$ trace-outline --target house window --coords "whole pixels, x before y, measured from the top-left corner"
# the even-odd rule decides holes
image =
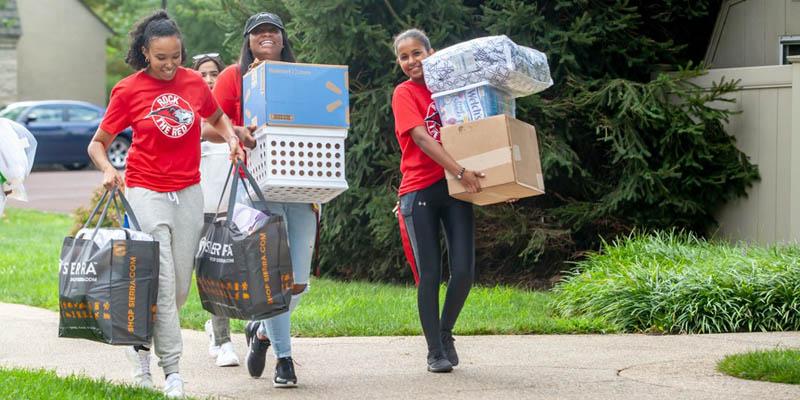
[[[780,64],[785,65],[789,64],[787,57],[790,56],[800,55],[800,36],[782,36],[780,39]]]

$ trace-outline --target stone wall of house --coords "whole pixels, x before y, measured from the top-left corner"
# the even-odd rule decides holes
[[[87,101],[102,106],[106,104],[105,78],[106,74],[106,40],[112,34],[101,21],[86,7],[77,0],[46,1],[48,5],[44,7],[41,0],[17,0],[18,12],[21,23],[21,35],[17,46],[18,68],[18,99],[23,100],[51,100],[62,99]]]
[[[6,40],[0,39],[0,108],[18,99],[18,84],[17,61],[16,39],[12,40]]]

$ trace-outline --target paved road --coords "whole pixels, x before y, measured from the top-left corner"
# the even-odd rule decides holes
[[[273,389],[271,383],[272,354],[268,355],[267,379],[251,379],[244,366],[218,369],[207,356],[207,340],[202,332],[183,330],[184,354],[181,366],[188,394],[219,399],[419,399],[712,399],[729,400],[772,399],[800,399],[800,386],[741,380],[715,372],[715,363],[726,354],[779,347],[800,347],[800,332],[662,336],[634,335],[549,335],[456,337],[462,363],[450,374],[432,374],[425,371],[424,340],[420,337],[380,337],[298,338],[292,341],[300,387],[296,389]],[[130,369],[121,349],[83,340],[57,338],[57,313],[36,308],[0,303],[0,365],[55,369],[61,374],[80,373],[95,377],[104,377],[121,382],[130,382]],[[244,337],[235,333],[232,340],[241,358],[245,354]],[[157,386],[163,386],[163,379],[154,360],[151,366]]]
[[[62,213],[70,213],[80,206],[87,205],[95,188],[99,186],[102,180],[102,173],[94,169],[78,171],[41,171],[33,172],[25,181],[25,187],[29,197],[29,202],[23,202],[11,199],[7,202],[7,207],[23,208]]]

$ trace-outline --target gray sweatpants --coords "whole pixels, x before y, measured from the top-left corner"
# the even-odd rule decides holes
[[[127,188],[127,197],[143,231],[150,234],[159,242],[160,264],[156,319],[154,330],[154,349],[165,374],[179,372],[179,363],[182,351],[182,341],[178,311],[185,302],[190,288],[195,254],[197,250],[203,224],[203,196],[199,185],[194,185],[177,192],[161,193],[138,187]]]

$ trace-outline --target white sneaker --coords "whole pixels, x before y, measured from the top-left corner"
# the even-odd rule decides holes
[[[237,366],[240,364],[239,359],[237,355],[231,342],[229,341],[219,346],[219,351],[216,360],[215,364],[220,367],[233,366]]]
[[[214,335],[212,322],[210,319],[205,322],[204,328],[205,332],[209,338],[209,342],[208,353],[211,358],[217,358],[220,350],[220,346],[215,345],[215,337]]]
[[[180,398],[184,397],[183,381],[179,373],[173,373],[168,376],[165,382],[164,393],[166,397],[175,398]]]
[[[133,367],[133,377],[134,385],[145,388],[152,389],[153,385],[152,376],[150,370],[150,352],[142,350],[137,351],[131,346],[127,346],[125,352],[128,359]]]

